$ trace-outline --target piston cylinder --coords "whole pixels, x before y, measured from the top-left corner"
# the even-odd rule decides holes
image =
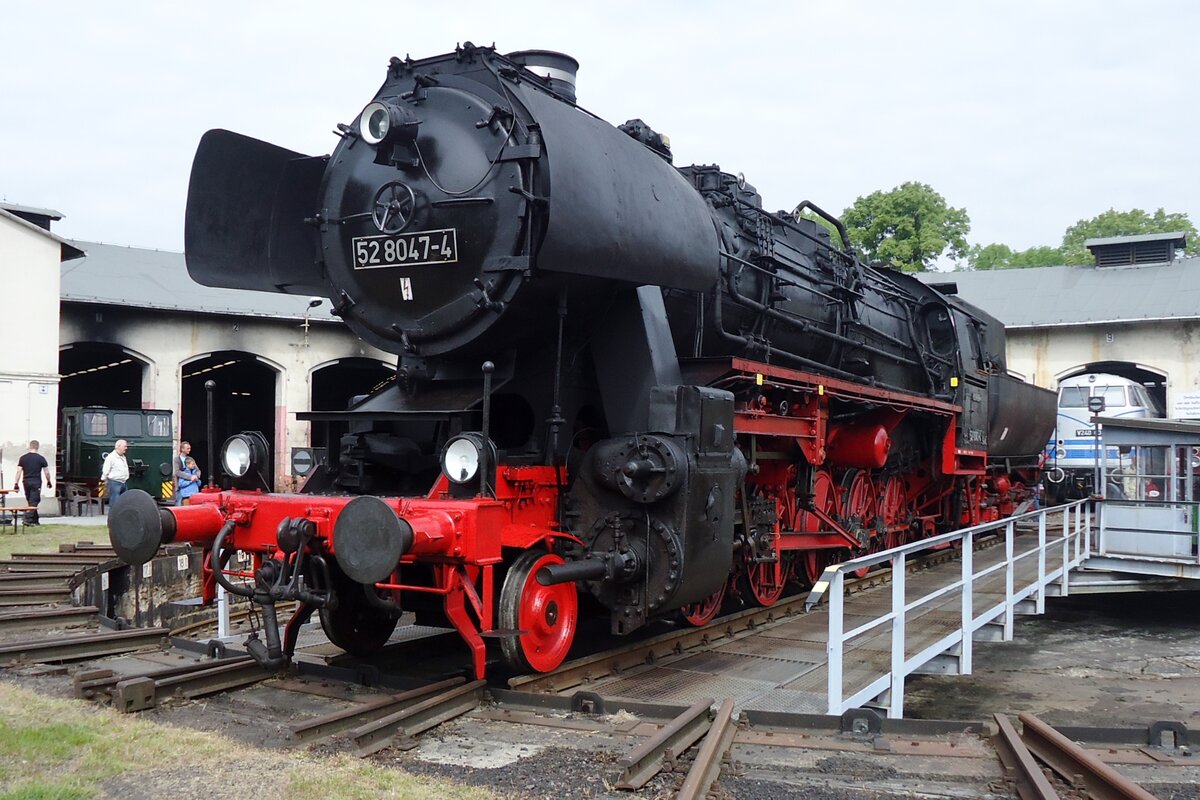
[[[885,466],[891,445],[891,438],[883,425],[878,424],[841,426],[834,429],[827,445],[827,460],[833,465],[843,467],[852,467],[866,469],[877,469]]]

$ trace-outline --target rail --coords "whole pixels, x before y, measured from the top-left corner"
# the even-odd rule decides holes
[[[1032,714],[1022,714],[1018,716],[1023,726],[1021,738],[1028,750],[1076,788],[1082,788],[1085,794],[1093,800],[1156,800],[1152,794]]]
[[[1069,571],[1089,556],[1091,517],[1090,501],[1080,500],[1061,506],[1030,512],[991,523],[981,524],[828,567],[814,587],[807,603],[810,608],[826,595],[828,599],[828,714],[839,715],[885,694],[889,718],[903,717],[904,679],[942,654],[957,648],[958,668],[962,675],[972,672],[972,643],[976,632],[994,622],[1002,623],[1004,641],[1012,640],[1016,605],[1032,598],[1038,613],[1043,613],[1047,585],[1058,582],[1058,595],[1068,595]],[[883,564],[891,565],[892,585],[889,611],[847,630],[845,590],[846,574]],[[955,547],[961,551],[961,571],[957,580],[910,600],[907,596],[906,560],[933,547]],[[848,692],[845,687],[845,667],[848,644],[865,637],[890,633],[889,667],[862,688]],[[957,630],[940,637],[910,655],[906,651],[907,621],[951,604],[956,593],[960,599],[953,613],[960,621]],[[1004,559],[975,570],[973,557],[980,539],[1002,534],[1004,542]],[[1016,527],[1037,524],[1037,544],[1018,550]],[[1050,538],[1048,516],[1062,514],[1062,535]],[[1002,599],[975,610],[977,596],[986,601],[985,588],[999,596],[1002,582]],[[1037,568],[1028,580],[1018,575],[1020,567],[1035,559]],[[1061,558],[1056,568],[1047,567],[1047,555],[1056,549]]]

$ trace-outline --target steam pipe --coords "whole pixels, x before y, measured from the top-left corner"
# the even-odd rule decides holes
[[[540,585],[547,586],[584,580],[594,580],[606,576],[608,572],[608,565],[605,560],[594,558],[585,559],[546,566],[538,570],[535,577]]]
[[[726,283],[730,295],[736,302],[800,330],[805,333],[824,337],[889,359],[901,364],[912,366],[920,366],[918,362],[910,358],[898,355],[876,347],[824,329],[809,322],[784,313],[741,294],[736,288],[732,279],[727,279]],[[896,341],[906,347],[909,345]]]
[[[718,334],[725,340],[739,344],[750,350],[763,350],[764,346],[745,337],[730,333],[723,327],[723,293],[720,286],[714,287],[713,324]],[[858,376],[823,363],[797,355],[785,350],[774,351],[803,366],[834,376],[856,381],[862,379]]]

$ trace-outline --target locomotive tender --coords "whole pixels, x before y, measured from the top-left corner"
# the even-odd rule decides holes
[[[1021,498],[1021,467],[1035,461],[1054,423],[1054,396],[1006,374],[1004,330],[994,317],[895,270],[867,267],[809,216],[821,217],[848,241],[838,221],[807,201],[791,213],[766,212],[753,186],[715,166],[674,167],[668,140],[637,119],[615,129],[575,104],[576,61],[548,50],[503,54],[467,43],[443,57],[391,60],[384,83],[328,156],[310,157],[222,130],[207,132],[195,157],[188,197],[185,248],[190,275],[207,285],[325,296],[359,337],[398,356],[395,380],[342,413],[308,413],[302,419],[350,421],[339,457],[308,480],[301,494],[268,494],[253,485],[268,444],[256,433],[231,437],[220,456],[234,488],[200,494],[189,507],[160,510],[135,493],[114,508],[109,526],[114,547],[130,563],[143,563],[165,542],[192,541],[209,551],[206,596],[220,584],[262,606],[265,642],[253,635],[247,647],[268,667],[287,663],[300,625],[316,610],[331,641],[352,653],[369,655],[388,639],[402,610],[454,627],[470,647],[475,675],[484,675],[489,637],[512,669],[546,671],[561,663],[573,642],[584,592],[607,611],[615,634],[672,614],[703,625],[727,602],[772,604],[790,581],[813,581],[828,561],[1009,513]],[[274,604],[301,601],[281,635]],[[250,569],[229,569],[235,550],[252,554]]]

